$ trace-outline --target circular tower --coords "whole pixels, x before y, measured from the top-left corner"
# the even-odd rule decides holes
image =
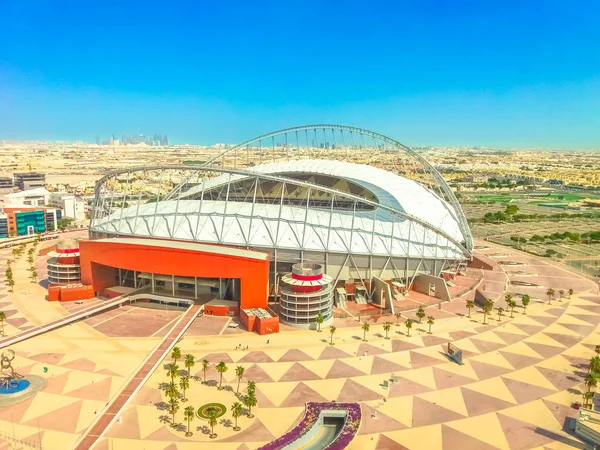
[[[47,260],[48,280],[51,284],[69,284],[81,282],[81,275],[79,245],[76,239],[69,238],[58,241],[56,245],[56,250],[48,254],[50,258]]]
[[[290,325],[301,328],[309,328],[316,323],[316,318],[320,313],[324,319],[323,326],[331,323],[333,319],[333,281],[332,277],[323,273],[323,266],[319,264],[293,264],[292,272],[284,275],[281,279],[280,319]]]

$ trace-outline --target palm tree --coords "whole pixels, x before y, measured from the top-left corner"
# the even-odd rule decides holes
[[[195,359],[193,355],[189,354],[186,354],[184,358],[184,365],[188,374],[188,377],[191,373],[191,368],[194,367],[195,363]]]
[[[320,313],[316,316],[315,321],[317,325],[317,332],[321,332],[321,325],[324,321],[324,316]]]
[[[238,419],[242,414],[242,404],[239,402],[234,402],[231,408],[232,415],[235,421],[235,425],[233,428],[234,431],[238,431],[241,429],[238,425]]]
[[[193,406],[187,406],[184,410],[184,417],[187,422],[187,431],[185,434],[186,437],[190,437],[194,434],[190,431],[190,425],[193,420],[194,420],[195,416],[195,410]]]
[[[31,276],[32,282],[35,282],[37,278],[37,272],[35,268],[32,268],[30,278]]]
[[[363,341],[366,342],[366,334],[370,329],[370,325],[366,322],[365,321],[362,325],[362,329],[364,333]]]
[[[588,407],[591,405],[591,401],[590,400],[594,397],[595,393],[593,392],[585,392],[583,395],[583,399],[584,399],[583,403],[583,407]]]
[[[181,402],[187,402],[188,399],[185,397],[186,391],[190,385],[190,380],[189,375],[187,375],[180,378],[179,387],[181,388],[183,397]]]
[[[599,358],[598,356],[590,358],[589,370],[588,373],[596,374],[600,374],[600,357]]]
[[[492,305],[489,301],[484,307],[483,310],[484,316],[483,320],[483,324],[486,324],[486,317],[491,313],[492,309]]]
[[[385,339],[389,339],[389,338],[388,334],[390,329],[391,329],[392,325],[390,322],[386,322],[385,324],[384,322],[383,328],[385,332]]]
[[[218,435],[214,433],[214,426],[217,424],[216,411],[211,409],[208,412],[209,421],[209,425],[211,428],[211,433],[209,437],[214,440],[217,436]]]
[[[407,329],[407,337],[410,337],[410,330],[412,327],[413,321],[410,319],[408,319],[405,321],[405,325]]]
[[[251,412],[251,408],[257,405],[257,400],[254,394],[248,394],[248,395],[244,397],[243,401],[244,405],[248,408],[248,413],[247,417],[249,418],[253,418],[254,416]]]
[[[474,301],[470,301],[470,300],[466,302],[466,306],[468,310],[468,318],[472,317],[471,316],[471,311],[475,306],[475,305]]]
[[[8,280],[8,284],[11,290],[11,292],[15,292],[14,291],[15,282],[13,278],[12,277]]]
[[[506,292],[504,297],[507,304],[513,297],[513,294],[509,292]]]
[[[2,311],[0,311],[0,316],[1,332],[2,336],[5,336],[4,323],[4,322],[6,318],[5,313]]]
[[[334,335],[336,331],[336,327],[334,326],[330,326],[330,345],[334,345],[333,339],[333,335]]]
[[[170,376],[172,381],[174,381],[175,378],[180,376],[179,366],[178,366],[175,364],[171,364],[169,367],[168,372],[168,376]]]
[[[172,349],[171,356],[173,360],[173,364],[177,364],[177,360],[181,358],[181,351],[179,347],[175,347]]]
[[[396,326],[399,326],[399,321],[402,316],[401,312],[397,312],[394,314],[397,320]]]
[[[179,408],[179,402],[177,398],[175,397],[171,397],[168,402],[169,404],[168,410],[171,415],[172,413],[172,422],[171,426],[174,427],[176,426],[175,419],[175,414],[178,412]]]
[[[570,299],[572,294],[574,293],[573,289],[571,287],[568,291],[568,298]]]
[[[165,389],[165,394],[170,398],[178,398],[179,392],[178,393],[176,382],[172,381],[168,383],[166,388]]]
[[[227,365],[222,361],[216,365],[216,369],[220,374],[220,379],[218,389],[221,390],[222,390],[222,381],[223,373],[225,373],[228,369]]]
[[[419,324],[421,324],[422,320],[426,315],[426,314],[422,306],[420,306],[416,314],[416,315],[419,319]]]
[[[252,381],[248,381],[247,390],[248,394],[253,395],[255,394],[256,390],[256,382]]]
[[[600,345],[596,345],[595,347],[595,351],[598,357],[599,355],[600,357]],[[0,320],[2,320],[1,318]]]
[[[592,387],[596,388],[598,381],[598,379],[596,374],[592,373],[588,373],[585,378],[584,382],[587,387],[587,392],[590,392]]]
[[[530,296],[526,294],[522,296],[522,304],[524,309],[524,313],[522,314],[526,315],[526,309],[530,302]]]
[[[564,290],[560,289],[559,292],[559,302],[562,302],[562,299],[564,294]]]
[[[510,313],[511,313],[510,317],[513,318],[514,318],[514,309],[516,306],[516,301],[512,299],[510,299],[507,303],[507,304],[510,309]]]
[[[501,321],[501,316],[504,311],[505,310],[501,307],[499,307],[497,308],[498,316],[498,321]]]
[[[18,247],[17,249],[16,247],[12,249],[12,254],[14,259],[16,260],[16,259],[19,255],[20,251],[19,253]]]
[[[429,316],[427,322],[429,326],[429,329],[428,334],[432,334],[431,332],[431,328],[435,321],[435,318],[433,316]]]
[[[554,289],[550,288],[549,288],[546,293],[548,297],[548,303],[550,306],[552,298],[555,294],[555,293]]]
[[[206,372],[210,365],[209,361],[206,359],[205,358],[202,362],[202,367],[204,374],[203,384],[206,384],[206,377],[207,379]]]
[[[235,370],[236,375],[238,379],[237,394],[239,394],[240,383],[245,371],[245,368],[242,366],[237,366]]]

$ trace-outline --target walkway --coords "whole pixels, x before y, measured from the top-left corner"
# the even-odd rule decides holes
[[[92,448],[100,438],[108,429],[133,396],[141,388],[156,369],[160,363],[168,354],[171,349],[183,335],[188,328],[195,319],[200,310],[200,306],[194,305],[188,309],[156,347],[137,371],[124,386],[120,392],[115,396],[101,415],[95,420],[81,436],[74,450],[87,450]]]
[[[0,339],[0,349],[20,342],[61,327],[117,306],[129,301],[128,296],[122,296],[104,301],[100,304],[94,304],[55,320],[50,321],[17,334]]]

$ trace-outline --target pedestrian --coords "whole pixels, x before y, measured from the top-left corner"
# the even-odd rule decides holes
[[[270,342],[270,340],[267,340],[267,344],[271,343]]]

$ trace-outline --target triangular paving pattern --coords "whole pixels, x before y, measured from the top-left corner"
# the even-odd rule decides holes
[[[476,373],[480,380],[485,380],[497,376],[503,375],[512,371],[506,368],[485,363],[473,360],[470,360],[469,362],[475,373]]]
[[[28,356],[28,358],[42,363],[49,364],[57,365],[61,362],[59,361],[66,355],[62,353],[42,353],[32,356]]]
[[[392,341],[392,352],[397,352],[401,351],[417,349],[418,348],[422,348],[422,346],[417,345],[413,343],[403,340],[397,339],[393,340]]]
[[[413,369],[435,365],[442,363],[443,361],[414,351],[410,351],[410,357],[411,365]]]
[[[545,405],[548,409],[554,416],[561,427],[564,427],[567,417],[572,418],[577,418],[577,411],[569,406],[552,402],[548,400],[542,399]]]
[[[494,397],[462,387],[461,390],[463,397],[469,416],[479,415],[497,411],[514,406],[514,404],[505,401],[498,398]]]
[[[250,450],[250,448],[245,444],[243,444],[236,448],[238,449],[235,450]]]
[[[541,361],[541,359],[519,354],[504,351],[500,351],[501,355],[517,370],[537,363]]]
[[[244,378],[247,380],[251,380],[257,382],[272,382],[274,381],[261,367],[256,364],[253,364],[244,371]]]
[[[545,332],[544,334],[567,347],[571,347],[575,345],[580,341],[579,337],[575,336],[562,334]]]
[[[506,438],[509,443],[512,450],[527,450],[531,449],[555,442],[555,440],[539,432],[536,426],[527,423],[501,414],[496,414]]]
[[[511,333],[505,332],[497,330],[494,330],[493,333],[495,334],[503,340],[509,345],[522,340],[526,338],[527,337],[522,335]]]
[[[426,347],[437,345],[444,345],[444,346],[448,344],[449,340],[440,337],[438,336],[428,335],[421,338],[424,343]]]
[[[438,390],[445,389],[453,387],[460,386],[474,382],[475,380],[456,374],[441,369],[434,366],[432,369],[436,384]]]
[[[283,355],[279,358],[278,362],[292,362],[299,361],[314,360],[309,356],[300,350],[296,349],[290,349]]]
[[[382,434],[380,434],[378,440],[375,450],[408,450],[407,448],[389,438]]]
[[[138,412],[136,407],[131,407],[121,414],[123,424],[115,424],[107,429],[107,437],[130,439],[140,440],[142,438],[140,434]]]
[[[568,389],[574,386],[583,382],[583,378],[571,373],[564,372],[547,368],[541,367],[535,367],[544,377],[548,379],[549,382],[559,390],[563,390]]]
[[[347,379],[344,384],[343,388],[337,398],[337,402],[356,402],[374,400],[382,398],[382,395],[375,392],[350,379]]]
[[[564,307],[559,307],[561,308],[552,308],[545,310],[545,313],[550,314],[556,317],[557,317],[561,316],[564,312],[565,311]]]
[[[559,323],[559,325],[578,334],[582,336],[586,336],[591,333],[594,329],[595,327],[591,325],[572,324],[566,323]]]
[[[429,392],[433,390],[427,386],[421,384],[405,378],[399,377],[397,382],[391,384],[389,390],[389,397],[391,398],[419,394]]]
[[[588,371],[589,369],[590,358],[584,358],[573,356],[562,354],[561,355],[561,356],[571,363],[572,366],[578,369]]]
[[[320,380],[321,378],[313,372],[308,369],[296,361],[290,368],[279,380],[279,382],[295,381],[314,380]]]
[[[464,418],[464,416],[435,404],[415,396],[413,399],[412,427],[418,427],[443,423]]]
[[[466,330],[457,330],[459,331],[455,331],[449,332],[450,337],[455,341],[459,340],[464,338],[473,336],[476,333]]]
[[[525,341],[525,344],[532,348],[535,352],[539,354],[545,358],[549,358],[563,352],[566,349],[564,348],[537,343],[532,343]]]
[[[32,402],[34,398],[33,396],[22,402],[8,406],[4,406],[0,408],[0,420],[13,423],[21,423],[23,417],[27,411]]]
[[[452,428],[442,424],[442,450],[453,450],[457,449],[466,450],[497,450],[497,448]]]
[[[502,377],[504,383],[515,399],[520,404],[524,403],[544,397],[555,392],[548,389],[519,381]]]
[[[95,383],[90,384],[69,392],[64,393],[63,395],[89,400],[103,401],[106,402],[110,400],[112,378],[110,377],[105,378],[105,379]]]
[[[46,385],[43,389],[44,392],[61,395],[67,382],[70,372],[70,371],[48,378]]]
[[[529,315],[528,317],[543,325],[547,327],[556,321],[556,318],[554,317],[539,316],[533,315]]]
[[[578,319],[591,324],[594,325],[598,325],[600,322],[600,315],[594,315],[572,314],[568,314],[571,316]]]
[[[477,348],[480,352],[485,353],[495,351],[498,349],[507,346],[504,344],[474,338],[470,338],[470,340]]]
[[[334,359],[347,358],[353,355],[351,355],[339,349],[334,346],[327,346],[320,355],[318,359]]]
[[[257,386],[256,391],[257,404],[262,408],[272,408],[276,407],[261,391],[259,386]]]
[[[304,406],[306,402],[326,402],[331,401],[323,397],[304,383],[300,382],[292,391],[282,403],[281,403],[280,407]]]
[[[379,411],[365,403],[361,403],[362,417],[358,435],[366,434],[379,433],[404,429],[406,428],[406,426]],[[375,414],[375,418],[371,417]]]
[[[178,434],[171,432],[166,426],[162,426],[155,431],[144,438],[144,440],[149,441],[155,440],[162,441],[172,442],[173,441],[185,441],[186,439],[177,435]]]
[[[35,418],[23,424],[24,425],[38,427],[42,429],[57,431],[67,433],[75,433],[80,414],[83,401],[78,401],[76,402]]]
[[[61,367],[63,367],[77,370],[90,372],[94,372],[97,364],[85,358],[81,358],[76,360],[68,362],[69,363],[60,364]]]
[[[231,358],[228,353],[224,352],[219,352],[221,353],[211,353],[206,355],[198,361],[201,366],[201,361],[205,359],[209,361],[211,365],[217,364],[222,361],[226,363],[232,363],[234,362]]]
[[[534,334],[544,329],[544,327],[535,325],[525,324],[513,323],[513,325],[522,331],[530,335]]]
[[[381,348],[370,344],[365,343],[361,343],[358,348],[357,353],[358,356],[361,356],[365,354],[370,355],[375,355],[384,354],[388,353],[388,352]]]
[[[262,351],[251,351],[239,360],[236,362],[247,363],[260,363],[273,362],[273,359],[264,352]]]
[[[149,405],[158,403],[163,401],[161,394],[159,390],[148,386],[143,386],[133,397],[131,401],[131,405]]]
[[[247,428],[227,438],[221,440],[220,442],[251,442],[272,441],[276,438],[259,419],[255,419],[255,421]]]
[[[583,309],[592,313],[596,314],[600,314],[600,306],[596,305],[577,305],[578,308]]]
[[[336,378],[347,378],[366,375],[364,373],[353,367],[337,359],[333,364],[326,377],[327,379]]]
[[[375,356],[372,363],[370,374],[372,375],[377,374],[398,372],[399,371],[406,370],[406,368],[397,364],[386,359],[381,357]]]

